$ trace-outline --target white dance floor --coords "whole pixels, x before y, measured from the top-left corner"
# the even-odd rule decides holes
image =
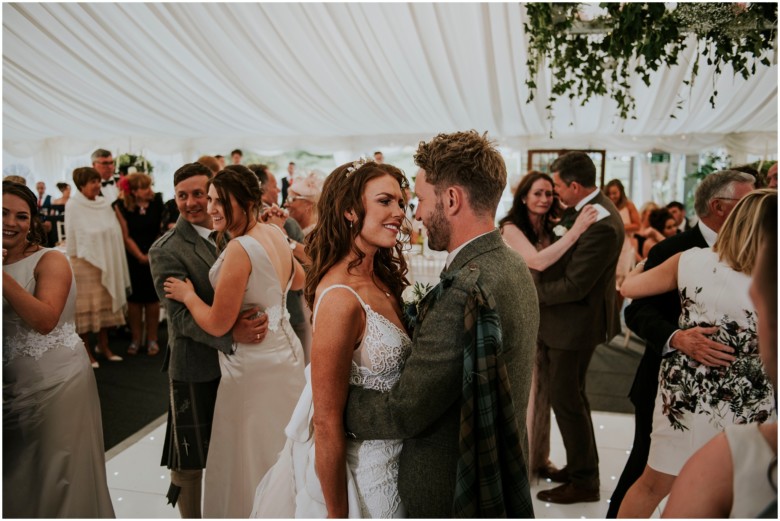
[[[168,505],[165,496],[170,482],[169,471],[160,465],[165,428],[165,415],[125,442],[114,448],[107,455],[108,484],[117,518],[179,518],[178,510]],[[625,464],[633,437],[633,415],[595,412],[593,418],[600,458],[601,502],[566,505],[548,504],[535,499],[536,492],[556,485],[544,481],[531,483],[536,518],[605,518],[609,499]],[[559,467],[565,463],[565,451],[557,428],[553,420],[551,447],[551,458]],[[653,517],[660,517],[659,508]]]

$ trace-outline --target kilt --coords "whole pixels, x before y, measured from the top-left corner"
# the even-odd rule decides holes
[[[170,397],[166,433],[161,464],[173,470],[195,470],[205,468],[210,440],[214,409],[220,378],[205,382],[185,382],[169,380]]]

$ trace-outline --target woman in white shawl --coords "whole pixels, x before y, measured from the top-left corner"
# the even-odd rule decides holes
[[[77,189],[66,204],[65,220],[66,242],[66,252],[70,260],[76,280],[77,291],[76,310],[76,328],[87,349],[93,368],[98,368],[98,362],[94,359],[88,338],[90,332],[98,333],[95,353],[101,352],[107,360],[114,362],[122,361],[121,357],[112,353],[108,345],[107,327],[125,324],[124,314],[127,290],[131,287],[121,228],[109,201],[100,195],[101,181],[99,173],[91,166],[74,169],[73,180]]]

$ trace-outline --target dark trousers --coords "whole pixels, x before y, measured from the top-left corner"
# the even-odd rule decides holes
[[[642,474],[647,464],[651,442],[652,422],[655,400],[655,396],[649,392],[642,396],[638,396],[633,400],[635,408],[635,430],[632,448],[628,459],[611,498],[606,518],[616,518],[623,499],[627,491],[638,479]]]
[[[550,363],[550,381],[551,403],[567,454],[567,469],[574,485],[585,489],[598,489],[599,483],[598,456],[589,403],[585,391],[587,370],[595,348],[580,350],[569,350],[553,349],[540,343],[540,348],[547,349]]]

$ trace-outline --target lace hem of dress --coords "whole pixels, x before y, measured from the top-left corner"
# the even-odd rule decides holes
[[[398,509],[401,503],[398,487],[398,478],[399,458],[402,446],[402,442],[395,440],[366,440],[361,442],[358,451],[359,464],[353,468],[355,479],[358,486],[360,504],[363,517],[378,518],[391,518]]]
[[[4,340],[3,353],[3,357],[6,362],[22,356],[27,356],[39,360],[47,351],[61,347],[68,347],[72,350],[81,343],[81,339],[76,332],[75,324],[71,322],[58,326],[47,335],[43,335],[35,331],[29,330],[18,331],[14,336]]]

